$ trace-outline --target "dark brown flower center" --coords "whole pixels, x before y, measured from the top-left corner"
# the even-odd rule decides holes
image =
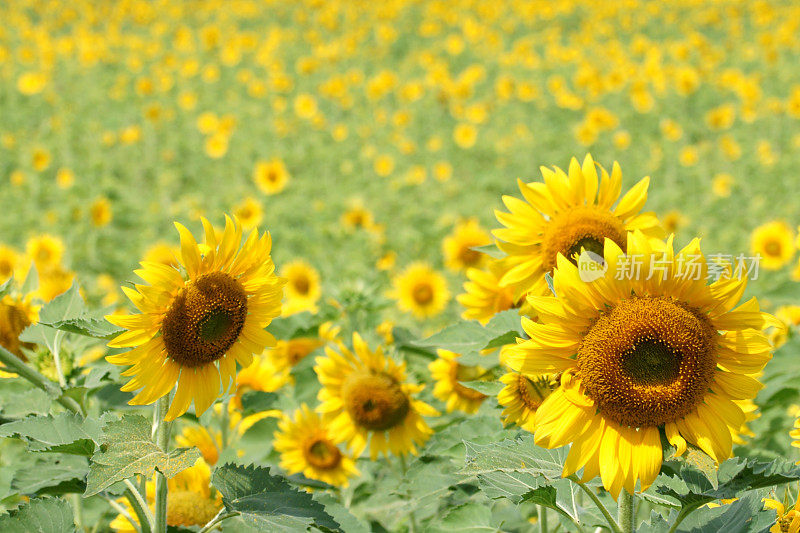
[[[309,464],[317,468],[324,470],[328,470],[336,468],[340,464],[342,457],[340,450],[328,440],[324,438],[315,438],[307,443],[304,450],[305,457]]]
[[[162,335],[168,356],[183,366],[195,367],[211,363],[222,357],[237,340],[244,326],[247,314],[247,295],[241,284],[226,273],[215,272],[201,276],[180,290],[166,313],[162,326]]]
[[[401,424],[410,410],[410,401],[399,383],[391,376],[381,373],[364,373],[356,372],[347,378],[342,387],[342,393],[346,409],[355,422],[363,428],[376,431],[387,430]]]

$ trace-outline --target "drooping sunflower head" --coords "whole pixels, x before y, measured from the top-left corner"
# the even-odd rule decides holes
[[[360,474],[353,460],[347,453],[343,453],[337,445],[337,440],[319,415],[304,404],[294,414],[292,418],[284,417],[279,423],[274,442],[275,449],[281,453],[280,466],[290,474],[301,472],[308,478],[322,481],[338,487],[346,487],[349,483],[349,478]]]
[[[753,232],[751,238],[751,248],[753,253],[761,256],[760,266],[768,270],[778,270],[790,262],[794,254],[794,238],[792,228],[783,221],[772,221],[756,228]]]
[[[415,262],[408,266],[405,270],[394,277],[392,281],[393,287],[389,294],[390,297],[397,300],[399,308],[403,311],[410,312],[418,318],[425,318],[437,315],[444,310],[450,298],[450,294],[444,277],[427,264],[422,262]]]
[[[504,195],[503,200],[509,212],[495,211],[497,219],[506,227],[494,230],[494,235],[501,241],[498,245],[508,256],[504,259],[505,273],[500,281],[502,286],[516,286],[515,298],[527,292],[543,296],[549,292],[544,276],[556,267],[559,254],[571,260],[584,249],[602,256],[605,239],[610,239],[625,251],[627,232],[637,229],[651,236],[661,237],[663,233],[655,216],[651,213],[640,213],[646,201],[649,178],[643,178],[617,202],[621,192],[622,176],[620,167],[615,161],[610,174],[587,154],[582,165],[574,158],[570,161],[568,174],[556,167],[552,170],[542,167],[544,182],[518,183],[524,200]]]
[[[448,350],[439,349],[437,352],[439,357],[430,363],[428,367],[433,378],[436,382],[433,392],[435,397],[446,403],[447,412],[458,410],[468,413],[476,413],[487,396],[480,392],[461,384],[463,382],[490,378],[485,369],[479,366],[466,366],[458,363],[459,354]]]
[[[522,320],[529,338],[508,349],[507,362],[514,370],[528,374],[561,373],[560,386],[542,403],[535,416],[536,442],[549,448],[574,443],[564,469],[567,475],[584,466],[584,476],[601,475],[604,485],[615,497],[623,486],[632,494],[639,479],[643,491],[659,472],[662,454],[659,434],[662,430],[681,454],[689,441],[720,463],[731,455],[733,438],[742,431],[746,416],[741,400],[753,399],[761,386],[755,376],[771,357],[771,346],[762,330],[777,321],[761,311],[755,298],[735,308],[744,290],[747,278],[733,275],[731,268],[714,283],[708,284],[708,269],[697,239],[676,253],[671,239],[658,245],[638,230],[627,235],[627,255],[612,239],[606,239],[604,254],[606,273],[593,281],[582,281],[576,266],[561,255],[554,274],[555,297],[529,296],[528,300],[539,321]],[[638,260],[643,267],[639,270],[629,270]],[[606,453],[617,449],[614,458]]]
[[[418,446],[425,442],[432,431],[421,416],[434,416],[439,413],[423,402],[414,399],[413,395],[421,391],[423,387],[405,383],[405,364],[399,364],[384,356],[381,348],[372,351],[358,334],[354,333],[352,351],[342,344],[336,350],[326,346],[326,357],[317,357],[315,369],[322,387],[319,393],[320,405],[318,409],[330,422],[330,431],[347,444],[357,457],[369,446],[372,459],[382,453],[399,455],[416,452]]]
[[[443,251],[446,266],[455,271],[461,271],[470,268],[480,268],[489,257],[473,248],[489,244],[492,240],[488,232],[481,228],[477,220],[473,218],[458,223],[451,234],[446,237],[443,242]]]
[[[558,385],[557,376],[552,374],[542,374],[534,376],[530,376],[515,372],[509,372],[500,377],[500,381],[506,386],[498,393],[498,403],[504,407],[501,414],[506,424],[515,424],[530,432],[535,432],[535,413],[549,395]]]
[[[307,310],[312,312],[316,312],[316,303],[319,299],[321,295],[321,287],[319,274],[315,268],[304,260],[299,259],[286,263],[283,267],[280,274],[287,279],[286,293],[287,299],[285,314],[292,314]]]
[[[465,319],[473,319],[485,324],[496,314],[516,306],[513,288],[500,285],[500,280],[503,275],[502,265],[496,260],[490,259],[488,265],[483,269],[471,268],[466,271],[468,281],[463,284],[465,292],[458,295],[456,299],[465,309],[461,316]]]
[[[236,362],[246,368],[252,361],[254,353],[261,353],[265,346],[273,346],[276,340],[263,329],[279,314],[284,280],[276,276],[270,255],[271,241],[269,234],[259,235],[255,229],[242,244],[242,229],[238,222],[226,217],[226,227],[219,240],[211,224],[204,218],[205,242],[202,249],[184,226],[176,223],[181,239],[182,270],[159,263],[141,262],[143,268],[135,272],[149,285],[134,285],[135,289],[123,287],[124,291],[141,313],[130,315],[108,315],[108,321],[127,330],[109,343],[109,347],[134,349],[107,358],[112,364],[133,365],[122,374],[133,377],[122,390],[141,390],[130,402],[135,405],[148,404],[169,393],[177,382],[178,388],[166,418],[171,420],[185,412],[194,399],[196,415],[200,415],[228,388],[236,373]]]

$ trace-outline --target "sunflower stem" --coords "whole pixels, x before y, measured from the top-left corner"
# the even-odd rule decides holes
[[[218,512],[216,516],[209,521],[203,528],[199,530],[199,533],[205,533],[213,530],[217,528],[221,522],[225,520],[239,515],[239,512],[228,512],[223,508]]]
[[[58,385],[31,367],[5,348],[0,345],[0,362],[9,370],[24,378],[56,399],[56,401],[66,408],[78,414],[83,415],[83,411],[80,405],[72,398],[64,395],[63,389]]]
[[[408,510],[409,526],[409,533],[416,533],[418,529],[416,522],[416,518],[412,509]],[[399,454],[399,459],[401,467],[403,479],[404,482],[407,477],[407,465],[405,455]],[[406,498],[409,504],[411,503],[411,495],[410,491],[406,491]]]
[[[166,533],[167,527],[166,521],[167,507],[167,496],[168,490],[166,477],[160,472],[156,471],[155,480],[155,509],[153,529],[153,533]],[[169,444],[169,434],[170,424],[164,420],[168,409],[168,401],[169,395],[165,395],[156,401],[154,409],[154,422],[153,431],[155,442],[163,451],[168,452]]]
[[[537,513],[539,529],[540,533],[548,533],[548,526],[547,513],[546,508],[542,505],[537,505]]]
[[[635,496],[629,493],[625,490],[622,490],[619,497],[618,504],[618,523],[622,533],[632,533],[636,531],[636,526],[634,518],[635,514]]]
[[[607,521],[612,532],[617,533],[621,533],[621,529],[617,523],[613,518],[607,509],[592,490],[582,482],[574,474],[568,477],[569,480],[577,484],[589,497]]]
[[[125,494],[139,519],[143,533],[148,533],[152,531],[154,519],[150,509],[142,493],[129,479],[125,479],[124,482],[126,489]]]

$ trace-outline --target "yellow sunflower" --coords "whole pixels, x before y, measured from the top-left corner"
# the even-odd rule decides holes
[[[325,357],[317,357],[315,370],[322,387],[318,394],[321,404],[317,409],[329,422],[329,430],[340,442],[344,440],[357,458],[369,445],[371,458],[376,459],[381,452],[386,456],[390,452],[396,455],[416,454],[418,446],[422,445],[433,432],[421,416],[435,416],[439,413],[426,403],[414,399],[413,395],[420,392],[425,386],[406,383],[405,363],[399,364],[384,356],[381,347],[372,352],[359,334],[353,333],[353,352],[340,343],[337,351],[328,346]]]
[[[242,410],[241,398],[244,394],[251,391],[272,392],[276,391],[285,385],[289,382],[289,369],[278,370],[266,354],[261,354],[254,357],[252,363],[246,367],[242,368],[238,373],[235,380],[236,384],[235,394],[232,400],[232,404],[237,409]]]
[[[21,267],[23,267],[23,259],[19,253],[14,249],[4,245],[0,245],[0,283],[4,282],[13,276],[20,277],[21,272]]]
[[[413,313],[417,318],[425,318],[437,315],[444,310],[450,298],[450,294],[445,278],[424,262],[414,262],[392,279],[393,288],[389,293],[389,297],[397,300],[400,310]]]
[[[462,381],[478,380],[486,377],[486,370],[479,366],[466,366],[458,363],[459,354],[448,350],[441,349],[437,350],[438,358],[427,365],[435,382],[433,394],[436,398],[446,403],[447,412],[458,410],[471,414],[477,411],[487,396],[473,389],[463,385]]]
[[[344,212],[341,218],[341,224],[347,229],[352,231],[359,229],[372,230],[375,226],[375,222],[372,213],[361,204],[361,202],[356,201],[352,203],[350,208]]]
[[[751,249],[753,253],[761,255],[760,266],[768,270],[778,270],[790,262],[794,254],[794,236],[791,227],[783,221],[772,221],[756,228],[751,235]]]
[[[474,319],[486,324],[496,314],[515,306],[514,292],[512,288],[500,285],[500,280],[503,275],[502,265],[497,261],[492,259],[484,270],[473,268],[468,269],[466,273],[468,280],[463,285],[465,292],[458,295],[456,299],[465,309],[461,316],[465,319]]]
[[[23,360],[27,360],[21,348],[33,349],[34,345],[30,343],[21,342],[18,337],[26,327],[38,320],[38,306],[33,304],[31,295],[23,297],[14,297],[7,294],[0,299],[0,345]]]
[[[535,413],[550,393],[558,387],[558,382],[554,374],[543,374],[536,376],[528,376],[515,372],[509,372],[500,377],[500,381],[506,385],[498,394],[498,403],[505,408],[501,414],[506,424],[514,424],[530,432],[535,432]]]
[[[282,160],[274,159],[270,161],[261,161],[256,164],[253,175],[254,182],[263,193],[269,195],[273,195],[278,193],[285,189],[290,178],[290,175]]]
[[[206,463],[212,466],[217,463],[222,446],[222,439],[221,432],[196,424],[185,426],[181,433],[175,437],[176,444],[181,447],[190,448],[197,447]]]
[[[303,337],[287,340],[278,340],[276,345],[272,348],[268,349],[266,353],[274,368],[275,372],[283,372],[291,369],[313,351],[324,344],[321,339]]]
[[[234,209],[234,214],[241,223],[244,230],[248,230],[256,227],[261,224],[263,217],[263,209],[260,203],[253,197],[247,197],[238,205]]]
[[[533,294],[544,295],[549,293],[544,275],[553,271],[560,253],[571,260],[582,248],[602,256],[604,239],[609,238],[625,251],[626,233],[637,228],[648,235],[660,237],[663,233],[654,214],[640,212],[646,202],[649,178],[643,178],[612,207],[620,195],[623,175],[618,163],[614,163],[610,175],[587,154],[582,166],[574,157],[570,162],[568,174],[556,167],[552,170],[540,167],[545,182],[517,183],[525,200],[505,195],[503,201],[510,212],[495,211],[498,221],[505,226],[492,232],[501,242],[497,246],[508,255],[503,260],[505,272],[501,280],[501,286],[515,286],[515,298],[529,291]]]
[[[287,280],[286,293],[287,299],[284,311],[285,316],[304,311],[317,312],[317,302],[321,295],[320,276],[316,269],[304,260],[298,259],[287,263],[283,266],[281,273]]]
[[[305,477],[321,481],[339,487],[346,487],[349,483],[349,478],[360,474],[352,458],[340,450],[332,432],[319,415],[304,404],[294,413],[293,418],[283,417],[274,436],[274,449],[281,453],[280,466],[290,474],[302,472]]]
[[[769,529],[770,533],[800,533],[800,499],[796,502],[795,506],[787,511],[783,503],[770,498],[764,498],[765,509],[775,509],[777,513],[777,522]]]
[[[29,239],[26,245],[26,250],[28,255],[33,261],[37,269],[41,271],[57,267],[60,263],[64,253],[64,246],[63,242],[60,238],[50,235],[44,234]]]
[[[658,475],[662,463],[661,429],[680,455],[690,442],[720,463],[731,456],[733,434],[739,431],[747,417],[737,400],[753,399],[763,385],[751,375],[758,373],[771,358],[771,347],[762,329],[777,320],[761,311],[754,298],[735,309],[748,280],[725,276],[708,286],[707,267],[697,239],[675,254],[671,239],[654,248],[651,240],[639,231],[628,234],[627,255],[611,238],[605,241],[606,274],[591,282],[582,282],[575,265],[560,255],[554,276],[555,297],[529,296],[529,302],[539,318],[539,324],[523,318],[523,327],[530,338],[507,349],[506,362],[516,371],[528,374],[561,373],[560,385],[535,412],[536,443],[549,449],[572,443],[564,468],[564,476],[583,468],[585,480],[600,474],[604,486],[616,498],[623,487],[632,495],[639,479],[644,491]],[[635,259],[658,269],[628,276],[626,269]]]
[[[458,223],[452,233],[443,240],[443,250],[445,265],[452,270],[461,271],[470,268],[480,268],[489,256],[473,249],[474,248],[492,243],[491,235],[482,228],[475,218]]]
[[[201,457],[193,466],[182,471],[167,481],[169,495],[167,503],[166,520],[168,526],[177,527],[205,526],[223,507],[221,495],[214,490],[210,483],[210,468]],[[135,533],[141,529],[137,518],[127,499],[121,499],[117,502],[126,510],[135,523],[131,523],[125,515],[120,514],[110,523],[110,527],[117,533]],[[155,492],[155,482],[151,480],[146,483],[146,497],[151,513],[154,512]]]
[[[218,242],[212,225],[203,217],[206,253],[201,256],[197,242],[188,229],[176,222],[180,236],[183,271],[161,264],[144,262],[136,273],[150,285],[135,285],[135,290],[125,287],[121,288],[142,313],[131,315],[110,315],[106,317],[111,323],[129,330],[113,339],[108,345],[114,348],[134,348],[127,352],[106,357],[108,361],[120,365],[134,365],[122,374],[133,378],[121,388],[127,391],[142,390],[129,402],[133,405],[146,405],[169,393],[177,382],[177,391],[165,419],[172,420],[186,411],[194,399],[196,415],[200,415],[228,388],[236,373],[236,362],[245,367],[268,346],[275,345],[275,338],[263,329],[279,314],[284,280],[276,276],[271,256],[271,238],[267,232],[261,236],[254,229],[241,246],[242,230],[238,222],[226,217],[225,231]]]

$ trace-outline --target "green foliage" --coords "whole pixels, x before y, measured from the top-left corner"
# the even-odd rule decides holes
[[[27,418],[0,426],[0,437],[17,436],[25,440],[30,451],[37,451],[58,452],[79,455],[90,456],[94,452],[95,442],[99,440],[101,433],[100,424],[92,419],[85,419],[74,413],[60,413],[54,416],[50,415]]]
[[[313,499],[312,495],[295,489],[282,479],[271,474],[269,468],[236,465],[228,463],[216,469],[212,476],[212,483],[222,495],[226,511],[239,515],[245,525],[254,530],[284,531],[289,532],[314,526],[331,530],[339,530],[339,525],[325,510],[323,505]]]
[[[27,533],[71,533],[75,531],[73,519],[73,512],[69,504],[65,500],[54,498],[32,499],[18,510],[6,515],[0,515],[0,531]]]
[[[181,471],[193,465],[200,455],[197,449],[180,448],[167,453],[157,446],[151,438],[151,423],[140,415],[124,415],[121,420],[108,422],[104,427],[100,448],[92,455],[85,496],[92,496],[118,482],[138,474],[149,476],[157,470],[169,478]]]
[[[72,455],[48,455],[38,456],[16,472],[13,479],[12,486],[19,494],[28,495],[82,493],[86,488],[86,477],[89,471],[89,465],[86,458]]]

